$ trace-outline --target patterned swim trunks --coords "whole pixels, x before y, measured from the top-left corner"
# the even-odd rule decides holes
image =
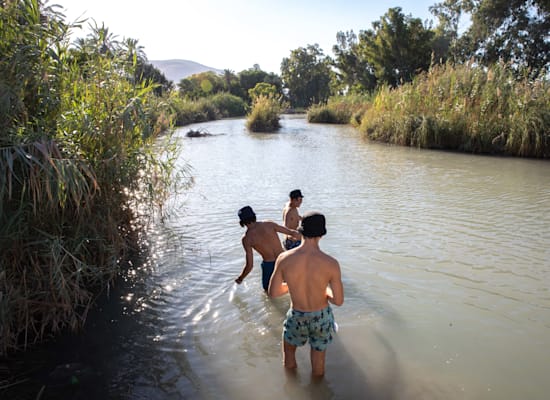
[[[283,241],[283,245],[286,250],[289,250],[299,246],[301,244],[301,240],[297,240],[297,241],[290,239],[286,239]]]
[[[331,307],[329,306],[321,310],[312,312],[304,312],[292,309],[288,310],[284,324],[283,335],[283,339],[290,344],[294,346],[303,346],[309,339],[309,344],[314,350],[321,351],[325,351],[329,343],[332,343],[332,331],[334,331],[334,318]]]

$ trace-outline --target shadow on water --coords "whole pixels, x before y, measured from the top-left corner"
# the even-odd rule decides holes
[[[107,398],[110,391],[109,375],[114,373],[113,359],[118,358],[122,347],[128,346],[135,340],[129,333],[146,336],[152,333],[148,327],[139,323],[135,317],[127,312],[128,303],[123,300],[129,292],[138,293],[145,290],[142,282],[128,283],[120,280],[107,298],[106,294],[99,299],[98,304],[89,314],[83,331],[78,333],[66,333],[51,342],[36,346],[24,353],[11,356],[4,361],[12,378],[17,375],[20,383],[0,392],[1,398],[17,399],[84,399]]]
[[[8,356],[0,360],[0,399],[21,400],[78,399],[176,399],[199,398],[203,390],[183,352],[174,354],[163,351],[156,340],[163,328],[163,320],[152,307],[144,307],[144,302],[161,295],[161,290],[155,286],[148,271],[136,269],[130,274],[118,280],[108,296],[102,295],[95,308],[90,311],[84,329],[77,333],[65,333],[53,341],[35,346],[26,352]],[[177,371],[172,376],[170,370]]]

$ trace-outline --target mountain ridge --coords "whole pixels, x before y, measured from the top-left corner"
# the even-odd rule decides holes
[[[168,60],[149,60],[148,62],[150,63],[158,69],[165,75],[167,79],[173,81],[177,85],[180,80],[192,75],[208,71],[212,71],[219,74],[223,74],[223,70],[207,66],[194,61],[181,59],[170,59]]]

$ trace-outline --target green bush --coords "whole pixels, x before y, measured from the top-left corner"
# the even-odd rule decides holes
[[[368,101],[369,97],[362,95],[351,95],[347,96],[338,96],[330,98],[327,104],[320,104],[311,106],[308,110],[307,115],[308,122],[313,123],[323,123],[346,124],[352,123],[354,117],[361,113],[364,107],[364,104]]]
[[[210,121],[226,117],[232,117],[245,115],[246,111],[246,103],[239,97],[226,93],[219,93],[213,96],[191,100],[174,93],[170,98],[170,104],[174,114],[174,122],[176,126],[184,126],[193,123]]]
[[[275,98],[261,95],[254,99],[253,107],[247,118],[246,124],[248,129],[253,132],[273,132],[279,129],[280,127],[279,117],[283,109],[279,101]]]
[[[237,96],[227,93],[218,93],[212,97],[212,101],[215,106],[219,111],[222,117],[237,117],[246,115],[247,105],[245,101],[241,98]]]

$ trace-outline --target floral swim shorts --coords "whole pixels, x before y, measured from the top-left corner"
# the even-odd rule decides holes
[[[293,309],[289,309],[284,322],[283,339],[290,344],[294,346],[303,346],[308,340],[311,347],[317,351],[325,351],[329,343],[332,343],[332,331],[334,331],[334,317],[330,305],[321,310],[312,312],[304,312]]]

